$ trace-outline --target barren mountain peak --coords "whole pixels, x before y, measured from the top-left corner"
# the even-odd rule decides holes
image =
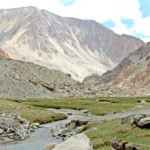
[[[5,51],[9,56],[10,58],[20,60],[31,62],[44,66],[50,69],[54,69],[59,70],[63,72],[71,74],[74,79],[81,81],[87,76],[95,73],[100,75],[106,71],[111,69],[126,56],[131,52],[140,47],[144,42],[136,38],[132,37],[126,37],[115,34],[114,32],[106,28],[102,25],[94,21],[88,20],[83,20],[72,18],[62,17],[49,12],[45,10],[40,10],[34,7],[23,7],[21,8],[10,9],[4,10],[0,10],[0,45]]]

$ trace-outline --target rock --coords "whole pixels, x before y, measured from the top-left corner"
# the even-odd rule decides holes
[[[125,146],[125,150],[138,150],[138,148],[135,144],[131,143],[126,143]]]
[[[40,124],[38,123],[31,123],[33,124],[37,127],[39,128],[40,126]]]
[[[112,138],[110,142],[110,146],[112,147],[112,150],[139,150],[138,146],[132,143],[129,143],[125,141],[121,141],[123,140],[116,138],[118,137],[113,137],[115,138]]]
[[[31,125],[30,123],[30,128],[36,129],[40,127],[40,124],[38,123],[32,123]]]
[[[143,104],[148,103],[144,100],[140,100],[142,101],[139,103]]]
[[[67,115],[73,115],[73,113],[69,112],[68,111]]]
[[[150,128],[150,117],[146,117],[141,119],[140,120],[137,124],[138,127],[143,128]]]
[[[30,127],[30,132],[35,132],[35,129],[31,128]]]
[[[136,123],[140,121],[139,120],[146,117],[146,114],[133,114],[135,115],[131,115],[123,118],[122,117],[121,124],[134,124],[132,123],[136,124],[138,124]]]
[[[0,127],[0,135],[4,133],[4,129],[1,129]]]
[[[132,117],[134,121],[135,122],[139,122],[140,120],[141,119],[146,117],[146,114],[136,114],[132,116]]]
[[[53,150],[93,150],[92,146],[88,137],[84,134],[78,134],[76,135],[75,135],[71,137],[62,143],[57,145],[56,146]]]
[[[88,110],[81,110],[81,112],[87,114],[88,112]]]
[[[87,125],[88,123],[88,121],[82,120],[72,120],[71,122],[76,124],[76,126]]]
[[[128,116],[121,119],[121,124],[130,124],[132,121],[132,116]]]
[[[88,121],[80,120],[71,120],[69,123],[58,126],[51,129],[52,135],[54,137],[63,137],[61,138],[66,139],[72,136],[73,135],[75,135],[84,131],[85,129],[86,131]]]
[[[46,150],[53,150],[56,145],[52,144],[50,144],[46,145],[47,146],[43,149]]]
[[[113,111],[112,114],[116,114],[120,111]]]
[[[28,121],[25,119],[20,117],[18,114],[14,113],[8,113],[6,114],[2,114],[0,117],[0,128],[2,132],[2,134],[5,134],[7,138],[18,140],[22,140],[28,138],[30,136],[30,132],[29,121]]]

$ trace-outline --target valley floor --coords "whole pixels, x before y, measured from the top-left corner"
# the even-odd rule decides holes
[[[109,145],[109,141],[112,137],[116,136],[123,140],[134,143],[139,145],[142,150],[150,149],[149,139],[150,135],[148,131],[150,129],[141,129],[137,127],[126,124],[121,126],[121,118],[132,114],[139,113],[146,113],[148,116],[150,113],[150,97],[93,97],[89,98],[73,97],[69,98],[49,99],[29,99],[25,100],[17,99],[5,99],[0,100],[0,114],[7,112],[17,112],[21,114],[25,118],[32,122],[36,122],[45,123],[50,122],[55,120],[64,119],[66,116],[58,111],[57,113],[53,112],[47,110],[47,108],[58,108],[56,109],[65,108],[70,109],[83,110],[87,113],[95,115],[90,121],[93,121],[89,125],[89,129],[85,132],[91,140],[95,150],[96,148],[97,150],[101,149],[106,150],[110,149]]]

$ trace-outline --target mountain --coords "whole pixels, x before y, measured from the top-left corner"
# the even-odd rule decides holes
[[[111,86],[115,88],[116,87],[123,88],[127,89],[131,91],[137,95],[150,95],[150,43],[147,43],[131,54],[123,60],[122,59],[121,63],[112,70],[105,73],[101,76],[95,75],[87,77],[84,81],[85,84],[89,84],[100,85],[98,86],[106,84]]]
[[[99,88],[76,81],[71,78],[70,74],[66,74],[62,72],[55,70],[51,70],[45,67],[34,64],[33,63],[16,60],[11,59],[7,58],[0,58],[0,97],[3,98],[11,98],[15,97],[22,98],[33,98],[42,97],[46,98],[61,97],[66,96],[64,97],[73,96],[96,96],[94,95],[102,96],[106,96],[110,95],[112,96],[119,95],[123,96],[131,93],[127,92],[129,91],[124,91],[120,89],[114,89],[109,88],[109,91],[107,87],[107,86]]]
[[[70,87],[73,86],[74,87],[77,83],[78,82],[74,80],[67,74],[65,74],[59,71],[54,70],[50,70],[46,68],[32,63],[15,60],[7,59],[0,59],[0,97],[47,97],[51,97],[68,96],[69,92],[68,90],[72,88]]]
[[[138,48],[144,44],[144,42],[134,37],[126,35],[117,35],[112,31],[106,28],[102,25],[92,20],[78,20],[80,19],[62,17],[49,12],[45,10],[40,10],[34,7],[25,7],[21,8],[0,10],[0,46],[9,57],[9,58],[19,60],[30,62],[44,66],[50,69],[59,70],[65,73],[71,74],[72,78],[81,81],[87,76],[95,73],[100,75],[106,71],[111,69],[130,53],[134,51]]]

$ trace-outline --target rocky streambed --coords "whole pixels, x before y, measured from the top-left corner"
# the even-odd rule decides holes
[[[61,109],[50,109],[48,110],[60,113],[65,113],[68,117],[67,119],[54,122],[43,125],[42,125],[31,134],[30,137],[24,140],[19,139],[21,140],[10,141],[6,143],[0,143],[0,150],[36,150],[43,150],[46,145],[51,144],[57,145],[58,144],[63,142],[63,140],[68,139],[70,136],[78,134],[84,131],[86,129],[88,121],[98,121],[109,120],[113,119],[126,117],[133,114],[139,114],[143,113],[150,114],[150,110],[149,109],[145,110],[135,111],[129,112],[125,112],[113,114],[111,114],[103,116],[95,116],[89,113],[85,110],[81,110]]]
[[[15,140],[11,139],[8,140],[8,139],[6,136],[5,139],[1,139],[5,137],[1,136],[0,137],[1,138],[0,141],[1,141],[0,146],[0,150],[42,150],[44,146],[50,143],[54,144],[53,143],[57,144],[62,142],[62,139],[60,138],[54,138],[51,133],[50,130],[51,127],[61,123],[62,119],[61,121],[54,122],[42,125],[40,125],[40,127],[31,132],[30,135],[28,133],[28,137],[24,138],[24,140],[19,139]],[[23,129],[23,132],[25,132],[25,129]]]
[[[33,132],[29,135],[28,130],[23,129],[22,134],[25,135],[24,140],[20,137],[22,137],[21,135],[16,138],[16,140],[9,139],[5,137],[6,139],[1,139],[4,138],[4,137],[0,136],[0,141],[4,141],[0,143],[0,150],[36,150],[43,150],[45,145],[50,144],[55,144],[55,145],[60,143],[64,141],[63,140],[71,136],[81,132],[84,130],[85,126],[87,123],[88,118],[92,118],[92,115],[87,113],[84,109],[84,111],[75,110],[63,109],[58,110],[56,109],[48,109],[52,111],[65,113],[68,117],[67,119],[54,122],[42,125],[38,128]],[[25,126],[29,126],[29,122],[18,116],[21,121],[23,121],[25,122]],[[31,132],[33,129],[34,128],[30,128]],[[9,121],[12,121],[10,118]],[[21,127],[18,128],[22,128],[22,125]],[[9,134],[12,135],[13,137],[13,134]],[[18,117],[17,116],[13,116],[16,117]],[[15,124],[16,126],[18,125],[16,124]],[[15,126],[14,129],[15,131]]]

